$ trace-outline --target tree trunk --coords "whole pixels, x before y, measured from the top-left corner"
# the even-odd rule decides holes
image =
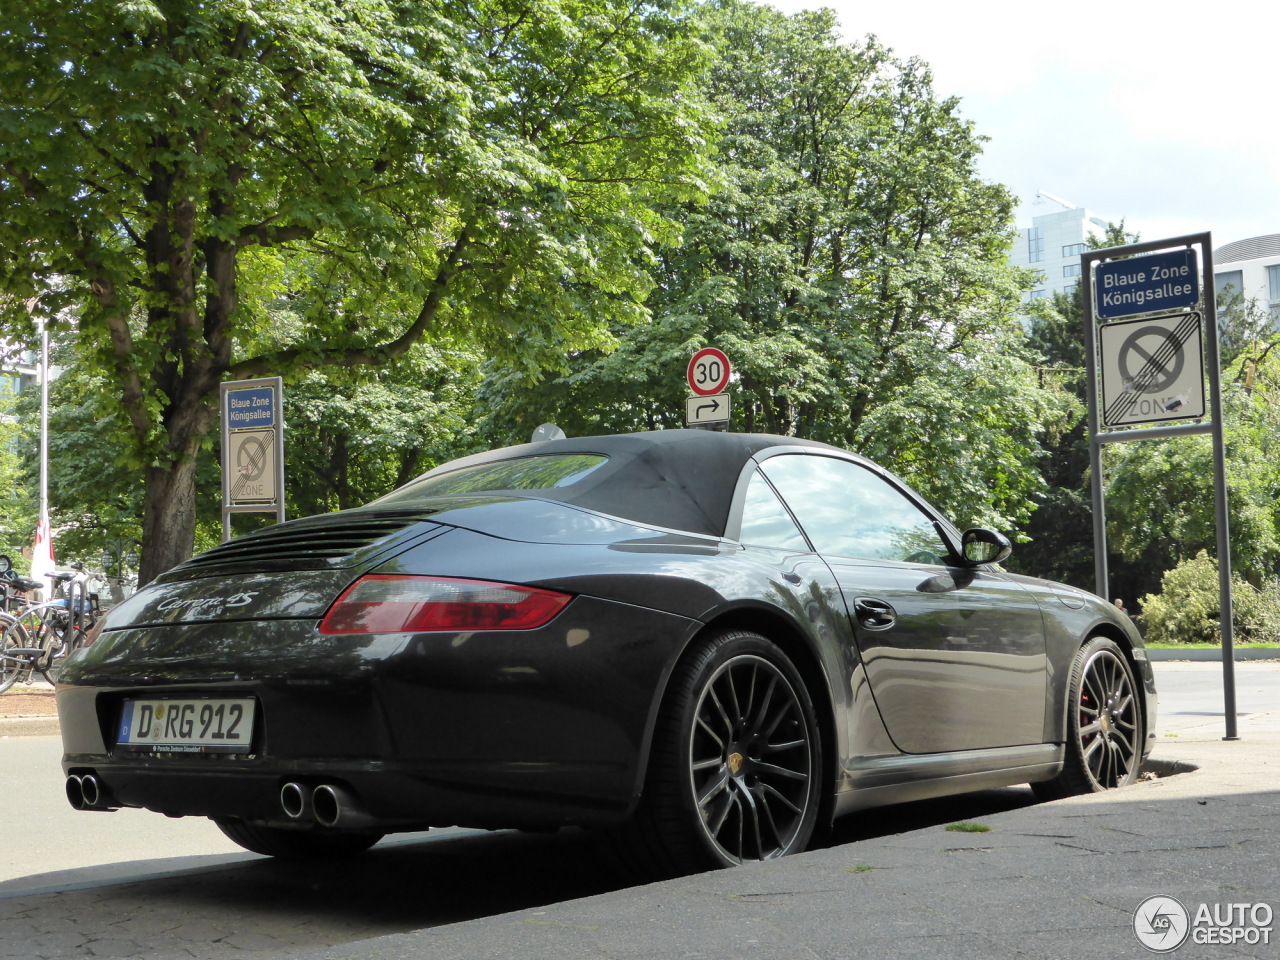
[[[189,389],[185,404],[175,405],[165,419],[168,436],[167,455],[162,462],[149,465],[144,473],[143,520],[143,543],[139,574],[139,586],[145,585],[157,576],[191,557],[194,546],[196,522],[196,477],[199,452],[204,438],[217,421],[216,407],[202,401],[193,389]]]
[[[191,557],[193,551],[196,520],[196,457],[192,455],[169,465],[154,465],[146,467],[143,503],[143,543],[138,580],[139,588],[157,576]]]

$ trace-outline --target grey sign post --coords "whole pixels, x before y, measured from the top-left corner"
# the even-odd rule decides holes
[[[1101,447],[1107,443],[1197,434],[1212,435],[1224,694],[1225,740],[1238,740],[1234,663],[1234,631],[1231,586],[1231,558],[1222,413],[1218,329],[1212,282],[1201,297],[1200,277],[1213,278],[1212,236],[1209,232],[1082,253],[1081,274],[1088,295],[1084,298],[1084,336],[1088,368],[1087,384],[1094,525],[1096,593],[1110,597]],[[1171,420],[1194,421],[1139,429],[1114,429]],[[1210,422],[1204,422],[1206,373]]]
[[[284,520],[283,398],[281,377],[222,383],[220,387],[223,512],[223,541],[231,539],[231,514],[249,512],[275,512],[278,523]]]

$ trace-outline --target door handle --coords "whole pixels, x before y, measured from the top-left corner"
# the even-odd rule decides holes
[[[858,623],[868,630],[884,630],[893,626],[896,621],[896,612],[890,604],[884,601],[867,597],[857,597],[853,603],[855,617]]]

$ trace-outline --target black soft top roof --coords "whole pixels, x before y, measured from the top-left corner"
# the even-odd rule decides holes
[[[497,461],[558,454],[600,454],[609,461],[577,482],[563,487],[516,492],[520,495],[560,501],[639,523],[713,536],[723,536],[736,483],[746,460],[763,449],[779,446],[799,446],[844,453],[829,445],[791,437],[692,430],[670,430],[653,432],[561,439],[501,448],[446,463],[417,479],[435,477],[461,468]]]

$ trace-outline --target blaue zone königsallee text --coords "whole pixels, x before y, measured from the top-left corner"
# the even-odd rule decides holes
[[[226,415],[228,428],[233,430],[248,427],[268,427],[274,424],[275,401],[273,389],[268,388],[228,391]]]
[[[1096,312],[1100,320],[1142,313],[1193,306],[1199,298],[1199,273],[1193,250],[1180,250],[1172,252],[1107,262],[1098,265],[1095,275]]]

